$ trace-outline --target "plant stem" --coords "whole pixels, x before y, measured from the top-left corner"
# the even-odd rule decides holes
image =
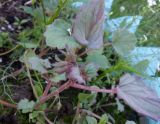
[[[20,45],[16,45],[16,46],[8,51],[5,52],[0,54],[0,56],[6,55],[7,54],[18,48]]]
[[[69,80],[68,82],[62,85],[55,91],[41,98],[39,102],[35,105],[35,108],[38,109],[40,105],[44,103],[48,100],[55,96],[60,95],[58,94],[65,90],[71,87],[79,89],[91,91],[95,92],[108,93],[115,93],[113,94],[117,93],[117,92],[116,88],[112,89],[101,89],[88,86],[81,85]]]
[[[27,72],[27,74],[29,78],[30,82],[33,92],[33,93],[37,100],[39,99],[38,95],[34,86],[31,76],[28,65],[26,57],[26,53],[25,51],[24,57],[24,61],[26,66]]]
[[[59,87],[57,90],[51,93],[46,96],[41,98],[39,102],[37,103],[35,107],[36,109],[39,108],[40,105],[44,103],[48,100],[55,96],[60,95],[58,94],[65,90],[69,88],[71,86],[72,82],[68,81],[68,82]]]
[[[51,24],[59,15],[63,7],[64,7],[68,0],[65,0],[64,2],[60,0],[60,1],[54,15],[51,17],[47,23],[47,24]]]
[[[96,82],[105,77],[107,73],[111,73],[112,71],[117,70],[117,69],[119,66],[120,65],[117,65],[113,66],[108,69],[103,71],[103,73],[99,75],[95,81],[92,82]]]
[[[100,119],[102,118],[98,115],[90,111],[85,109],[81,109],[80,111],[86,113],[90,116],[92,116],[98,119]]]
[[[14,104],[12,104],[2,100],[0,100],[0,104],[1,104],[8,107],[12,108],[16,108],[18,107]]]
[[[116,88],[114,89],[101,89],[88,86],[81,85],[76,83],[75,83],[70,86],[74,88],[81,89],[95,92],[108,93],[117,93]]]
[[[46,20],[45,9],[44,5],[43,0],[40,0],[41,6],[42,6],[43,14],[44,22],[46,26]]]
[[[37,99],[38,99],[38,95],[34,86],[30,73],[29,69],[26,64],[27,73],[30,81],[30,82],[34,95],[36,98]]]
[[[52,82],[50,80],[46,79],[48,83],[47,84],[46,88],[45,89],[42,97],[46,96],[48,93],[52,85]]]

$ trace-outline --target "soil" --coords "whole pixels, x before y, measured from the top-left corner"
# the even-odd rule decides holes
[[[20,7],[24,5],[28,0],[0,0],[0,34],[1,32],[5,32],[9,33],[9,36],[14,39],[13,42],[16,41],[16,37],[20,30],[17,27],[14,23],[17,20],[14,18],[18,18],[20,20],[31,18],[29,15],[25,14],[21,8]],[[33,95],[32,92],[32,90],[29,84],[28,85],[29,81],[24,81],[18,85],[17,83],[18,83],[16,79],[7,79],[10,81],[15,83],[11,84],[13,85],[11,88],[13,94],[12,95],[12,99],[16,102],[17,102],[21,99],[26,98],[31,99]],[[18,122],[18,116],[16,116],[15,111],[15,110],[9,108],[3,107],[3,111],[0,112],[0,124],[21,124],[21,122]],[[11,54],[7,54],[3,56],[0,56],[0,58],[2,61],[0,64],[1,67],[4,67],[10,63],[11,61],[9,55]],[[12,65],[12,67],[14,71],[19,70],[22,66],[20,62],[19,61],[15,61]],[[32,26],[28,23],[22,25],[22,28],[26,28],[26,27],[30,28]],[[0,48],[0,53],[2,53],[8,50],[7,48]],[[2,85],[1,85],[2,87],[4,86]],[[1,109],[2,111],[2,108]]]

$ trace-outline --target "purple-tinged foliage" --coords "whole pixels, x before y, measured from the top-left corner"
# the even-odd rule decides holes
[[[83,77],[81,73],[81,70],[78,65],[76,61],[76,58],[75,51],[67,46],[66,47],[66,52],[62,52],[65,54],[65,60],[63,61],[60,60],[54,64],[54,71],[59,74],[61,74],[65,72],[68,79],[74,80],[75,81],[81,84],[85,84],[85,79],[84,81]]]
[[[78,66],[74,66],[72,67],[71,68],[69,72],[68,77],[68,78],[76,81],[81,84],[85,84],[85,80],[83,78],[81,74],[80,68]]]
[[[155,92],[144,83],[142,78],[139,77],[135,75],[125,74],[124,76],[120,78],[120,83],[118,87],[117,88],[117,94],[119,98],[124,100],[129,106],[139,113],[143,115],[148,116],[156,120],[160,120],[160,99]]]
[[[90,0],[86,5],[82,6],[81,10],[80,11],[77,15],[73,25],[73,35],[78,42],[83,45],[86,45],[88,48],[95,49],[99,48],[103,46],[103,38],[104,30],[103,32],[104,15],[104,0]]]

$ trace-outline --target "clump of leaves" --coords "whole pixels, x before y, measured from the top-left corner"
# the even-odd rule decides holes
[[[17,106],[3,102],[4,105],[16,108],[16,107],[24,113],[29,113],[31,120],[35,122],[41,115],[48,123],[52,122],[46,117],[45,113],[48,109],[52,109],[57,99],[56,98],[59,97],[60,93],[69,88],[75,88],[90,91],[92,94],[82,93],[78,94],[78,103],[75,117],[73,120],[73,124],[76,122],[80,123],[82,122],[90,124],[101,124],[110,123],[112,117],[105,113],[101,117],[92,112],[92,106],[96,104],[98,92],[102,93],[117,94],[118,98],[123,100],[132,108],[139,113],[143,115],[148,116],[156,120],[160,120],[160,100],[156,93],[148,87],[146,85],[140,77],[135,74],[132,75],[127,72],[137,73],[136,69],[134,69],[123,63],[120,64],[115,62],[115,65],[110,64],[108,59],[111,59],[104,54],[104,46],[107,50],[108,47],[104,45],[103,41],[104,31],[103,27],[105,18],[104,17],[104,0],[90,0],[89,2],[83,5],[73,21],[72,25],[69,20],[65,20],[61,18],[56,19],[60,15],[59,8],[57,10],[57,14],[50,19],[50,21],[53,20],[52,24],[47,25],[44,34],[47,48],[48,47],[51,49],[57,49],[61,54],[54,53],[54,57],[55,61],[51,64],[47,55],[43,60],[33,49],[27,49],[24,54],[21,58],[21,62],[25,63],[31,84],[34,94],[37,94],[38,91],[33,83],[35,77],[36,77],[39,82],[42,82],[39,78],[44,78],[46,85],[43,92],[36,96],[37,101],[36,102],[25,99],[20,101]],[[118,53],[113,56],[118,56],[117,58],[125,57],[129,55],[136,45],[136,37],[126,29],[119,29],[112,33],[112,42],[108,44]],[[96,81],[106,82],[111,81],[104,87],[88,86],[92,84],[94,85],[97,83]],[[29,70],[37,71],[41,74],[37,75],[32,79],[33,75]],[[113,99],[115,97],[112,95],[105,95],[105,103],[109,98]],[[116,102],[123,112],[120,102],[116,97]],[[24,8],[32,14],[33,10],[30,8]],[[50,100],[56,96],[54,101]],[[66,1],[60,1],[60,3],[64,3]],[[49,99],[52,103],[47,102]],[[60,55],[64,55],[62,59]],[[26,47],[29,48],[36,48],[34,47]],[[107,90],[106,87],[111,87]],[[53,74],[50,73],[52,70]],[[96,120],[99,119],[99,122]],[[39,8],[40,10],[43,8]]]

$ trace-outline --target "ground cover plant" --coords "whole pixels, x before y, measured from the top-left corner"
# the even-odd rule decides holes
[[[139,117],[145,116],[157,121],[160,120],[160,98],[154,90],[147,86],[144,79],[152,79],[145,72],[149,62],[144,60],[135,64],[131,62],[131,55],[136,46],[149,45],[158,45],[157,41],[149,43],[148,39],[143,39],[150,36],[144,36],[147,27],[143,26],[143,22],[135,35],[129,28],[133,22],[121,21],[120,26],[113,30],[108,28],[106,23],[115,17],[122,16],[117,13],[111,13],[106,10],[107,3],[103,0],[26,0],[18,1],[14,1],[2,1],[0,5],[4,14],[0,20],[1,27],[0,34],[0,59],[1,91],[0,105],[1,112],[0,120],[2,123],[43,124],[126,124],[139,123]],[[140,14],[144,16],[149,12],[140,6],[141,13],[135,11],[136,15]],[[155,11],[159,10],[159,5],[156,5],[155,8],[149,8]],[[155,33],[153,40],[158,39],[158,33]],[[116,11],[114,5],[118,3],[113,3],[112,12]],[[19,13],[14,17],[10,16],[15,12]],[[8,14],[7,10],[11,10],[14,12]],[[155,31],[149,30],[148,35]],[[19,5],[16,9],[12,6]],[[158,74],[152,76],[155,78]],[[157,28],[155,32],[159,32]],[[9,9],[4,10],[5,7]]]

